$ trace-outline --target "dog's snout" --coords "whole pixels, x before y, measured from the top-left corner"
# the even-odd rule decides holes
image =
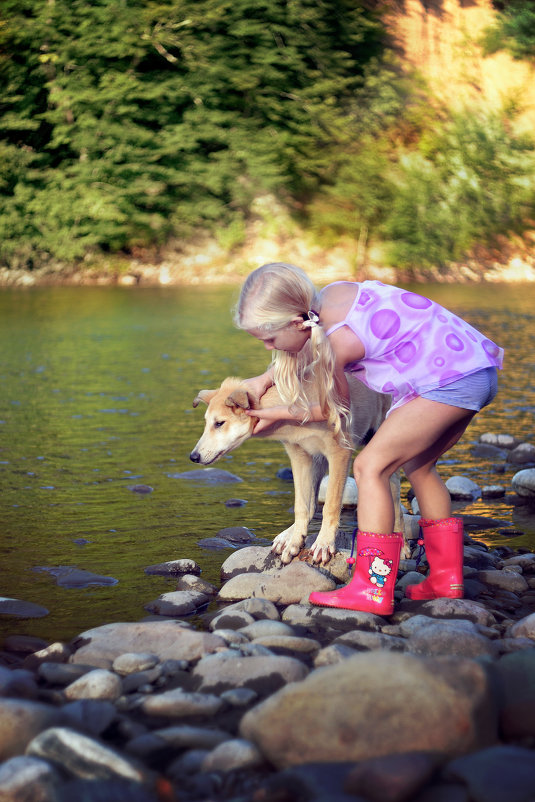
[[[200,454],[198,451],[194,450],[190,453],[190,457],[189,457],[192,462],[199,463],[200,461]]]

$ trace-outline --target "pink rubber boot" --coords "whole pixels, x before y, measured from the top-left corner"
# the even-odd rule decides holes
[[[309,601],[316,605],[375,613],[379,615],[390,615],[394,608],[394,588],[396,581],[403,538],[399,532],[389,535],[362,532],[358,530],[356,558],[349,558],[348,563],[355,563],[354,573],[349,583],[341,588],[328,592],[314,592],[310,594]]]
[[[422,529],[423,539],[419,541],[420,545],[425,545],[425,550],[430,569],[428,578],[419,584],[406,586],[406,596],[411,599],[418,600],[441,598],[462,598],[464,590],[463,577],[463,526],[462,519],[453,517],[448,519],[435,520],[421,519],[419,523]]]

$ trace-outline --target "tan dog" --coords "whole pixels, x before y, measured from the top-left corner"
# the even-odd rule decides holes
[[[315,513],[319,483],[324,474],[327,460],[329,477],[320,531],[310,551],[314,562],[326,563],[335,551],[335,542],[349,462],[353,449],[338,442],[326,422],[278,422],[257,435],[251,434],[258,419],[245,414],[243,410],[281,405],[282,401],[274,385],[258,401],[247,390],[241,379],[227,377],[218,390],[201,390],[192,403],[195,408],[201,401],[209,405],[205,414],[205,430],[190,456],[191,461],[205,465],[212,464],[250,438],[282,441],[290,459],[295,488],[294,523],[274,539],[272,548],[286,564],[302,550],[306,538],[309,523]],[[383,420],[390,405],[390,396],[378,394],[347,373],[351,396],[351,438],[355,448],[362,445],[371,438]],[[396,513],[395,531],[403,531],[403,517],[399,501],[399,474],[394,474],[391,484]]]

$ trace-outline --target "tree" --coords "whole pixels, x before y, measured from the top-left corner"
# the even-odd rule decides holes
[[[38,264],[50,258],[73,261],[92,253],[129,250],[138,246],[157,246],[171,236],[187,236],[194,230],[224,224],[246,213],[252,198],[261,190],[272,190],[292,202],[316,190],[326,169],[325,150],[363,78],[365,65],[381,51],[383,28],[365,4],[348,0],[257,0],[93,0],[4,0],[0,15],[0,78],[6,89],[0,101],[0,145],[7,160],[0,173],[0,257],[8,264]]]

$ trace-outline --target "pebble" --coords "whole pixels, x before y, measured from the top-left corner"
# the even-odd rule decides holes
[[[177,560],[151,567],[151,572],[177,578],[177,593],[198,594],[211,606],[193,624],[182,618],[110,624],[83,632],[66,645],[13,635],[5,640],[0,657],[0,802],[95,802],[124,799],[136,802],[161,800],[267,802],[307,799],[314,802],[525,802],[535,798],[535,553],[503,547],[490,549],[467,535],[464,550],[466,598],[413,601],[404,598],[404,587],[421,577],[412,558],[400,563],[394,614],[388,618],[362,612],[315,607],[307,603],[308,593],[320,583],[324,587],[343,582],[343,552],[333,561],[341,569],[319,568],[299,559],[285,566],[266,546],[246,545],[226,557],[221,570],[221,587],[215,588],[199,578],[200,568],[191,560]],[[233,587],[246,582],[249,595],[237,599]],[[484,528],[484,520],[471,516],[471,526]],[[497,441],[491,445],[512,451],[512,446]]]
[[[115,701],[122,695],[122,685],[121,678],[113,672],[105,669],[95,669],[78,678],[64,689],[64,694],[66,698],[70,700],[83,699],[101,699]]]
[[[147,776],[148,772],[122,756],[114,750],[85,735],[67,727],[53,727],[42,732],[33,739],[28,746],[27,751],[28,755],[42,758],[51,762],[62,766],[63,770],[76,777],[91,779],[110,779],[118,776],[138,782],[142,782]]]

